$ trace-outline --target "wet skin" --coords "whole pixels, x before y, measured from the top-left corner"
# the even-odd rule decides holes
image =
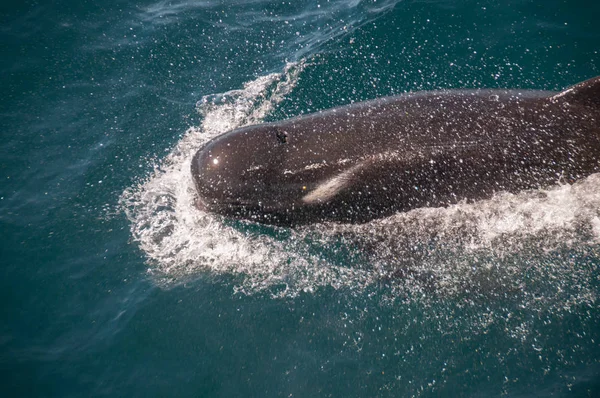
[[[321,221],[363,222],[416,208],[445,206],[464,200],[470,201],[488,198],[498,191],[514,192],[550,186],[560,181],[573,182],[600,170],[600,76],[571,87],[560,93],[534,91],[496,90],[422,92],[380,99],[332,109],[275,123],[269,123],[236,129],[214,139],[198,151],[192,161],[191,171],[198,194],[197,204],[202,209],[227,216],[278,225],[296,225]]]

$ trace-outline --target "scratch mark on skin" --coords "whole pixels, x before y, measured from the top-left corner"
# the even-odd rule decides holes
[[[361,163],[332,177],[322,182],[314,189],[302,198],[302,202],[309,204],[322,203],[330,200],[334,197],[350,183],[352,175],[360,168],[364,165]]]

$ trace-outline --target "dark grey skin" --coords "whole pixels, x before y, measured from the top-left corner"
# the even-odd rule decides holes
[[[341,107],[283,121],[240,128],[218,137],[199,150],[192,160],[191,171],[198,193],[198,206],[205,210],[231,217],[278,225],[297,225],[322,221],[363,222],[416,208],[445,206],[465,200],[470,201],[488,198],[500,191],[516,192],[527,189],[545,188],[561,181],[570,183],[600,171],[600,77],[596,77],[557,93],[535,91],[491,90],[424,92],[380,99]]]

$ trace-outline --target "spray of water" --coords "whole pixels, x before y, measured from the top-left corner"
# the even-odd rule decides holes
[[[283,72],[260,77],[246,84],[243,89],[204,97],[198,104],[198,110],[204,117],[202,125],[197,128],[190,128],[174,149],[145,181],[126,190],[121,197],[121,204],[131,222],[131,230],[133,237],[148,257],[149,271],[159,285],[167,286],[187,279],[202,273],[239,275],[241,282],[233,288],[237,291],[249,293],[274,288],[278,295],[291,295],[311,290],[318,285],[338,285],[340,279],[363,279],[361,271],[343,267],[339,268],[329,267],[318,258],[308,253],[290,250],[290,245],[297,241],[296,237],[282,241],[265,234],[256,234],[228,225],[220,217],[203,212],[193,206],[195,193],[190,173],[190,161],[196,150],[211,139],[233,128],[260,122],[294,87],[306,63],[301,62],[288,65]]]
[[[268,292],[275,296],[288,297],[327,286],[358,291],[383,281],[392,286],[393,295],[469,296],[518,294],[527,297],[553,296],[555,301],[576,303],[596,301],[592,280],[597,273],[594,266],[581,266],[577,258],[598,258],[600,239],[600,175],[593,175],[573,185],[561,185],[550,189],[511,194],[499,194],[491,199],[474,203],[462,203],[445,208],[424,208],[359,225],[335,224],[316,224],[292,230],[235,222],[201,211],[194,206],[195,192],[190,172],[190,161],[195,152],[209,140],[234,128],[261,122],[294,88],[307,63],[302,62],[287,65],[283,72],[260,77],[248,83],[241,89],[204,97],[197,106],[204,119],[201,126],[190,129],[172,151],[146,180],[126,190],[121,197],[121,204],[130,220],[132,236],[148,258],[149,272],[159,285],[168,286],[202,275],[232,275],[234,291],[247,294]]]

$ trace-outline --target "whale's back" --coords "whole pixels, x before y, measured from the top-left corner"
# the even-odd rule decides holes
[[[476,200],[489,197],[499,191],[515,191],[547,186],[562,181],[571,182],[600,170],[600,78],[594,78],[557,93],[515,90],[471,90],[424,92],[384,98],[332,109],[275,123],[247,127],[224,134],[199,151],[192,163],[192,171],[201,201],[207,209],[227,215],[278,224],[295,224],[327,220],[361,222],[422,206],[444,206],[463,200]]]

